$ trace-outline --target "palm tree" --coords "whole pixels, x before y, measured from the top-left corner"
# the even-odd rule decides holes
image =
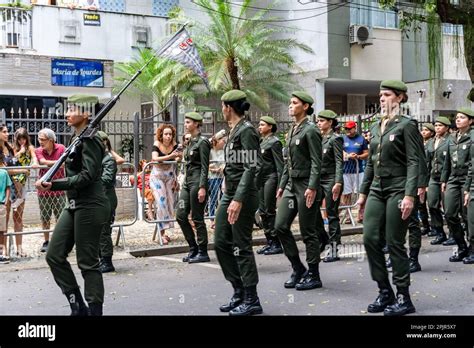
[[[193,39],[197,46],[208,74],[210,88],[213,93],[220,94],[231,89],[240,89],[246,92],[250,101],[263,110],[268,110],[270,99],[287,102],[289,93],[295,86],[291,78],[291,73],[300,70],[289,51],[296,49],[300,49],[306,52],[312,52],[311,48],[299,42],[293,38],[280,38],[289,33],[288,29],[269,25],[264,21],[269,19],[267,15],[270,8],[255,11],[251,9],[252,0],[245,0],[240,4],[238,13],[232,10],[232,4],[224,0],[195,0],[194,3],[204,11],[209,19],[206,23],[200,23],[191,18],[179,15],[171,21],[178,23],[189,22]]]

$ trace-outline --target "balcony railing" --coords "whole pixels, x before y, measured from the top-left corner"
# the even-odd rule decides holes
[[[32,15],[31,11],[18,8],[4,7],[0,7],[0,48],[9,48],[32,49]]]

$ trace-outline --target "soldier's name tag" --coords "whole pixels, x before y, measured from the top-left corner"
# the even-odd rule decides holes
[[[265,150],[263,149],[261,149],[261,153],[264,154]]]
[[[393,135],[390,135],[389,140],[393,142],[395,139],[395,134],[391,134]]]
[[[295,141],[296,145],[298,145],[300,144],[300,139],[296,139],[296,143]]]
[[[327,149],[323,149],[323,153],[324,155],[327,151]]]
[[[463,148],[464,151],[467,147],[467,145],[463,145],[462,149]]]

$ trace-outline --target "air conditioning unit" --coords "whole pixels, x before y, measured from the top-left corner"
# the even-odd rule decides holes
[[[372,30],[370,27],[363,25],[351,25],[349,28],[349,42],[352,46],[352,44],[357,44],[362,45],[362,47],[373,44],[372,34]]]

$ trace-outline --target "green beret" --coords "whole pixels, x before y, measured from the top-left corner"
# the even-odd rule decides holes
[[[247,97],[244,91],[233,89],[235,90],[231,90],[222,95],[221,100],[225,102],[230,102],[239,100],[244,99]]]
[[[296,97],[302,101],[311,105],[315,102],[314,101],[312,97],[307,93],[304,91],[294,91],[293,93],[292,91],[292,96]]]
[[[474,117],[474,110],[467,108],[461,108],[457,110],[457,113],[461,113],[467,115],[469,117]]]
[[[322,118],[329,119],[336,119],[337,115],[334,111],[330,110],[323,110],[319,112],[317,116]]]
[[[77,94],[70,96],[68,99],[68,103],[76,105],[84,105],[82,106],[89,105],[93,105],[98,104],[99,100],[97,96],[81,94]]]
[[[445,125],[449,127],[451,126],[451,122],[448,117],[443,116],[439,116],[438,118],[437,116],[435,123],[440,123]]]
[[[380,86],[380,90],[384,90],[388,89],[391,90],[395,90],[405,92],[407,92],[408,89],[406,85],[403,81],[397,80],[385,80],[381,82]]]
[[[188,118],[195,121],[202,122],[203,120],[203,116],[196,112],[189,112],[185,114],[185,118]]]
[[[260,119],[260,121],[263,121],[271,125],[276,125],[276,121],[272,117],[268,116],[262,116]]]
[[[429,129],[431,132],[435,132],[435,128],[433,124],[431,123],[424,123],[423,122],[422,127]]]
[[[102,131],[98,131],[97,134],[103,142],[104,141],[108,139],[108,135],[104,132]]]

